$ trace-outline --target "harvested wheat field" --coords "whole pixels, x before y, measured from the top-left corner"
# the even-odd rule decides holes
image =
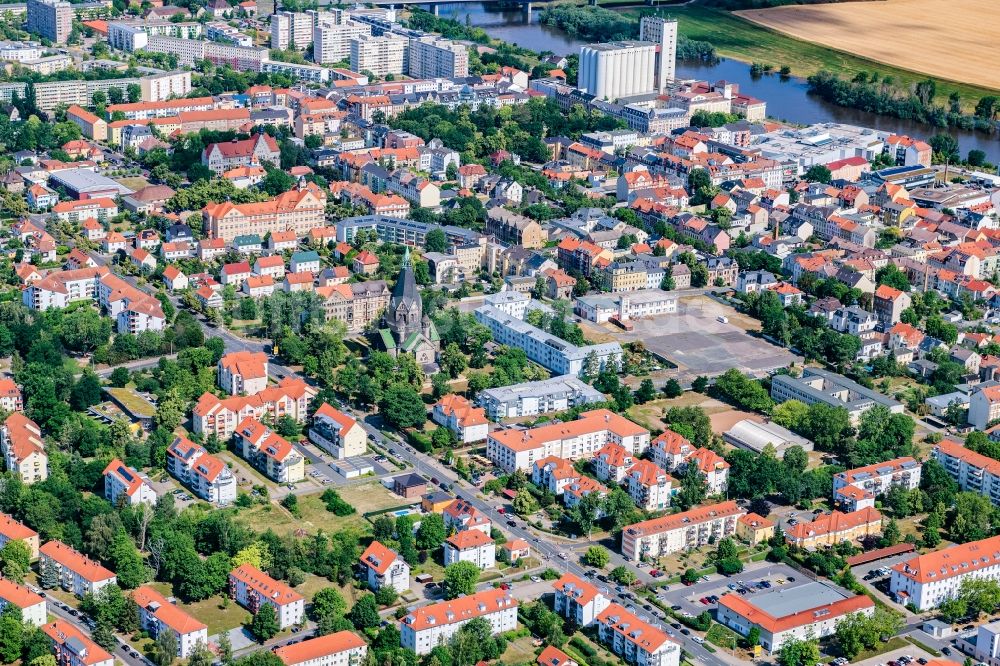
[[[1000,42],[1000,23],[995,16],[996,0],[885,0],[874,2],[848,2],[832,4],[785,6],[767,9],[733,12],[745,19],[788,35],[898,67],[942,78],[1000,90],[1000,68],[996,64]]]

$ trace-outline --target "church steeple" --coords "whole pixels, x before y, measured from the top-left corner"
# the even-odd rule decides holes
[[[422,318],[422,300],[414,277],[409,247],[406,246],[399,275],[393,290],[386,316],[386,324],[394,334],[399,344],[411,333],[420,331]]]

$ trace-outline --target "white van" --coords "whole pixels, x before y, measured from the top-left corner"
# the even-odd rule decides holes
[[[729,322],[728,317],[724,315],[721,315],[717,317],[717,321],[721,323],[728,324]]]

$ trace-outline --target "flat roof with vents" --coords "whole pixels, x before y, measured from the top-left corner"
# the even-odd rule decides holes
[[[774,617],[779,618],[835,603],[844,599],[849,596],[827,585],[817,582],[810,582],[791,588],[782,588],[762,594],[756,594],[752,600],[753,605]]]

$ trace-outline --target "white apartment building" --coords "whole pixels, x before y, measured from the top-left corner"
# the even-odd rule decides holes
[[[105,489],[105,498],[113,505],[117,506],[119,501],[132,506],[143,504],[155,505],[157,501],[157,496],[148,476],[128,466],[119,459],[114,459],[105,469],[103,473]]]
[[[284,583],[277,581],[250,564],[243,564],[229,573],[229,592],[234,600],[254,615],[264,603],[269,604],[274,608],[280,630],[302,623],[305,619],[304,597]]]
[[[993,422],[1000,420],[1000,387],[992,386],[972,391],[970,396],[967,422],[978,430],[987,430]]]
[[[52,622],[41,626],[42,631],[49,637],[52,642],[57,663],[61,666],[114,666],[115,660],[110,654],[90,639],[72,624],[64,620],[57,619]]]
[[[832,635],[840,622],[857,613],[870,616],[875,610],[874,602],[865,595],[847,596],[832,587],[820,582],[812,582],[787,590],[777,590],[746,597],[735,594],[724,595],[719,601],[717,617],[719,622],[746,637],[754,626],[760,631],[760,645],[774,655],[789,640],[805,640],[820,639]]]
[[[574,375],[563,375],[544,380],[484,390],[479,393],[477,399],[491,421],[499,421],[505,418],[517,418],[567,410],[576,406],[605,401],[604,395]]]
[[[918,488],[920,483],[922,465],[911,457],[902,457],[888,461],[834,474],[833,485],[834,500],[848,505],[846,510],[855,511],[869,506],[874,507],[875,497],[887,493],[891,487],[897,486],[907,490]],[[847,487],[861,491],[860,495],[852,491],[843,492]]]
[[[353,632],[341,631],[335,633],[305,640],[300,643],[287,645],[275,650],[275,654],[287,666],[355,666],[364,662],[367,651],[367,643]]]
[[[217,365],[217,375],[218,385],[231,395],[248,394],[254,394],[267,388],[268,374],[268,357],[264,352],[237,351],[223,355]]]
[[[487,442],[487,457],[509,473],[530,469],[535,462],[550,456],[571,460],[593,457],[605,444],[612,442],[622,445],[631,455],[639,456],[649,445],[649,431],[621,416],[606,409],[600,409],[581,413],[576,420],[565,423],[551,424],[525,430],[501,430],[490,433]]]
[[[560,615],[574,622],[581,627],[590,626],[603,611],[610,605],[611,601],[595,586],[570,573],[565,573],[560,579],[553,584],[555,592],[554,599],[554,611]]]
[[[40,549],[40,570],[49,567],[54,567],[58,573],[61,587],[79,597],[89,594],[97,594],[104,586],[117,583],[116,575],[98,563],[58,540],[51,540],[42,545]]]
[[[164,631],[169,631],[174,634],[177,646],[177,656],[182,659],[186,658],[199,646],[208,647],[207,625],[192,617],[153,588],[148,586],[140,586],[133,591],[132,598],[138,607],[140,627],[154,639]]]
[[[987,496],[993,504],[1000,505],[1000,462],[986,456],[967,449],[961,444],[952,440],[942,440],[932,450],[932,455],[941,463],[963,491],[971,491]]]
[[[192,90],[191,71],[173,71],[139,78],[143,101],[154,102],[164,101],[171,98],[183,98]]]
[[[401,594],[409,589],[410,568],[407,562],[398,554],[377,541],[373,541],[360,557],[362,568],[366,570],[368,587],[375,592],[386,585]]]
[[[1000,580],[1000,535],[981,540],[953,546],[946,549],[917,556],[891,567],[890,592],[900,604],[912,604],[920,611],[936,608],[944,601],[956,596],[963,580],[968,579]]]
[[[352,50],[352,40],[371,35],[371,25],[350,21],[340,24],[335,24],[322,21],[313,28],[313,60],[319,64],[327,64],[336,63],[350,58]]]
[[[367,35],[355,37],[350,40],[350,67],[352,71],[357,72],[367,71],[379,77],[383,77],[389,74],[403,74],[410,42],[407,38],[396,35],[387,34],[379,37]]]
[[[313,424],[308,434],[310,440],[340,460],[363,455],[367,449],[367,437],[364,429],[356,420],[324,402],[315,413],[313,417]]]
[[[194,407],[192,417],[195,432],[207,435],[214,434],[223,440],[230,438],[237,425],[245,418],[249,416],[262,420],[269,417],[275,422],[286,414],[301,424],[308,417],[308,406],[316,391],[301,379],[286,377],[277,384],[250,396],[234,396],[222,399],[211,393],[204,393]]]
[[[637,561],[645,557],[655,558],[677,551],[716,542],[725,537],[735,534],[737,520],[747,512],[738,506],[734,500],[700,507],[684,512],[640,522],[624,528],[622,536],[622,553],[626,560]]]
[[[488,535],[491,533],[492,523],[484,514],[462,499],[456,499],[446,506],[442,514],[444,519],[446,529],[460,532],[467,530],[478,530]]]
[[[581,475],[574,467],[570,461],[554,456],[549,456],[535,462],[532,467],[531,479],[533,484],[548,491],[556,496],[562,495],[567,487],[580,479]]]
[[[468,76],[469,72],[468,63],[468,50],[465,46],[444,38],[432,35],[428,35],[419,38],[411,39],[409,46],[408,76],[418,79],[449,78],[458,78]]]
[[[27,588],[17,584],[8,579],[0,579],[0,611],[10,603],[21,609],[22,621],[39,628],[46,623],[47,619],[46,603],[45,599]]]
[[[271,16],[271,35],[270,48],[275,49],[287,50],[293,48],[299,50],[305,50],[313,40],[313,29],[315,22],[315,12],[295,12],[279,11]]]
[[[649,511],[658,511],[668,508],[674,491],[674,479],[653,463],[647,460],[638,460],[628,472],[625,478],[626,488],[630,496],[639,508]]]
[[[518,601],[502,589],[491,589],[453,600],[441,602],[414,609],[400,621],[401,646],[412,650],[418,655],[429,654],[434,647],[445,644],[465,624],[473,619],[482,618],[490,623],[493,636],[516,628]]]
[[[0,428],[0,448],[3,454],[6,469],[17,473],[25,485],[45,480],[48,475],[48,459],[45,450],[40,428],[30,419],[19,412],[12,412]]]
[[[44,51],[41,44],[35,41],[2,41],[0,44],[0,60],[20,62],[39,59]]]
[[[445,396],[434,405],[431,416],[433,421],[447,428],[456,434],[461,443],[470,443],[485,440],[488,434],[489,426],[484,409],[475,407],[464,397],[456,394],[450,394]]]
[[[624,447],[615,443],[609,443],[596,452],[592,462],[597,478],[603,481],[611,481],[621,485],[625,480],[626,476],[636,463],[636,458]]]
[[[253,417],[247,417],[238,425],[233,437],[237,452],[256,469],[275,482],[282,484],[297,483],[305,478],[305,458],[283,437]]]
[[[496,567],[496,549],[494,541],[481,530],[466,530],[456,533],[444,541],[444,563],[446,567],[451,564],[464,561],[473,563],[479,568],[483,570]]]
[[[654,91],[654,76],[656,64],[656,45],[650,42],[625,41],[581,46],[578,87],[600,99],[612,101],[622,98]]]
[[[598,635],[601,642],[609,646],[613,652],[626,662],[638,666],[679,666],[681,648],[680,644],[659,629],[643,621],[617,603],[612,603],[597,617]]]
[[[220,459],[208,453],[206,449],[182,436],[177,436],[167,451],[167,471],[196,494],[200,499],[222,506],[228,505],[235,501],[237,488],[236,479],[225,463]]]

